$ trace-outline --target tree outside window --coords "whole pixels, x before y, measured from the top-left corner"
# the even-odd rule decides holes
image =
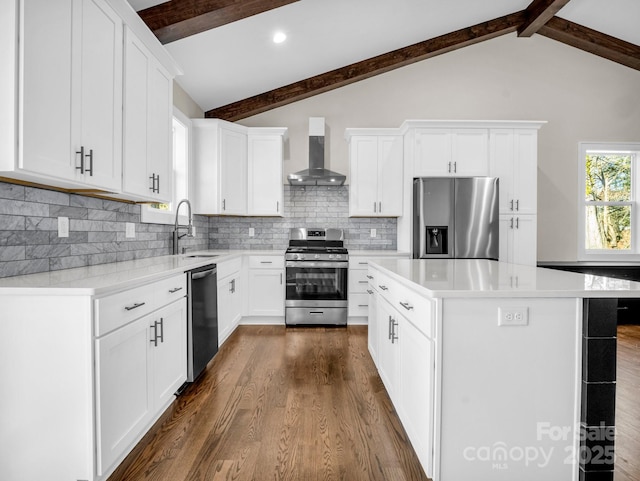
[[[580,231],[581,246],[580,253],[583,258],[605,257],[624,254],[637,254],[636,232],[640,221],[635,204],[635,175],[640,144],[609,145],[595,144],[581,144],[580,155],[584,182],[582,191],[583,227]]]

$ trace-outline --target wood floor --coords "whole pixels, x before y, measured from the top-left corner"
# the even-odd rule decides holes
[[[366,326],[350,326],[346,328],[285,328],[281,326],[240,326],[223,346],[201,379],[190,386],[113,474],[108,481],[161,480],[165,481],[270,480],[418,481],[427,479],[399,421],[368,353]]]
[[[108,481],[143,481],[291,480],[398,481],[427,480],[399,422],[368,353],[366,327],[294,329],[277,326],[240,326],[224,345],[202,378],[185,392],[140,443]],[[615,481],[639,481],[640,474],[640,325],[622,325],[618,330],[616,433],[616,462]]]
[[[640,325],[619,325],[618,331],[617,372],[616,395],[616,429],[615,452],[615,481],[640,481]]]

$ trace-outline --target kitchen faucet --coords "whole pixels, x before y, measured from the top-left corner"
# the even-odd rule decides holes
[[[185,237],[183,236],[193,237],[193,230],[192,215],[191,206],[190,202],[186,199],[182,199],[177,205],[173,235],[173,254],[178,254],[179,252],[178,243],[180,238]],[[180,206],[184,203],[186,203],[188,208],[188,225],[183,225],[179,224],[179,212]],[[180,235],[179,232],[181,230],[186,230],[186,233]]]

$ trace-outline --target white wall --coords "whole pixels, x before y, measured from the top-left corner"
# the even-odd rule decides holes
[[[204,118],[204,112],[178,83],[178,82],[174,80],[173,85],[173,102],[174,106],[189,118]]]
[[[549,122],[539,132],[538,197],[538,261],[572,261],[577,259],[577,201],[578,197],[577,146],[579,141],[640,141],[640,72],[540,36],[519,39],[513,34],[488,41],[427,60],[243,120],[239,123],[249,126],[284,126],[289,128],[289,148],[284,165],[284,175],[307,167],[307,128],[309,116],[325,116],[327,125],[328,168],[348,175],[348,153],[343,130],[349,127],[398,127],[406,119],[545,120]]]

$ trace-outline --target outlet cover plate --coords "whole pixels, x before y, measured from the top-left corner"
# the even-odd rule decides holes
[[[499,307],[498,310],[499,318],[498,322],[498,326],[524,326],[528,325],[528,307]]]
[[[67,217],[58,217],[58,237],[69,237],[69,218]]]
[[[135,224],[131,222],[127,222],[125,226],[125,237],[128,238],[135,238]]]

